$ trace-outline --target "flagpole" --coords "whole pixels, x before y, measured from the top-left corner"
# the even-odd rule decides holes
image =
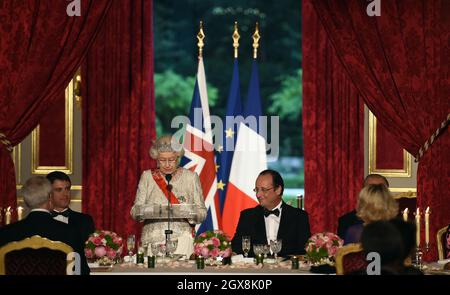
[[[238,58],[238,52],[239,42],[240,36],[238,30],[238,25],[236,20],[234,24],[234,29],[232,37],[233,39],[234,54],[234,58]]]
[[[203,39],[204,41],[205,35],[203,31],[203,23],[204,22],[200,21],[200,26],[199,31],[197,35],[198,42],[197,45],[199,50],[198,57],[200,59],[202,58],[202,54],[204,45]]]
[[[257,50],[259,46],[259,41],[261,37],[259,33],[259,25],[257,21],[254,34],[252,35],[253,41],[253,58],[256,59],[257,59]]]

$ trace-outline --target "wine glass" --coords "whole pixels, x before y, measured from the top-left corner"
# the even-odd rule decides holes
[[[275,261],[277,261],[277,254],[281,251],[282,247],[282,240],[280,239],[276,239],[278,240],[271,240],[270,243],[270,247],[272,251],[274,254]]]
[[[152,255],[153,256],[157,256],[159,252],[158,244],[156,243],[152,243],[150,246],[151,251]]]
[[[242,249],[244,253],[244,256],[247,257],[248,257],[248,252],[250,251],[250,247],[251,241],[250,236],[243,236],[242,239]]]
[[[130,257],[130,263],[132,263],[132,259],[133,253],[135,246],[135,236],[136,235],[132,234],[128,236],[127,241],[127,245],[128,253]]]
[[[178,240],[174,239],[176,240],[169,240],[167,243],[167,251],[169,254],[170,258],[173,258],[173,254],[176,250],[178,245]]]
[[[162,263],[165,263],[166,249],[166,245],[165,243],[162,243],[158,244],[158,249],[161,254],[162,258]]]

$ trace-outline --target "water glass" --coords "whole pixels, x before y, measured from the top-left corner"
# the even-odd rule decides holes
[[[264,256],[267,258],[270,252],[270,245],[268,244],[263,244],[262,247]]]
[[[178,240],[169,240],[167,243],[167,251],[170,257],[173,258],[173,254],[176,250],[178,245]]]
[[[278,240],[271,240],[270,243],[270,247],[272,251],[274,254],[275,259],[277,262],[277,254],[281,251],[282,247],[282,240],[280,239],[276,239]]]
[[[159,248],[157,243],[152,243],[150,246],[150,251],[151,249],[152,256],[157,256],[159,252]]]

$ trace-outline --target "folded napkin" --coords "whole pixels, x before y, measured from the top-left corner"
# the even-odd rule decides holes
[[[194,250],[194,245],[193,247],[194,240],[191,234],[189,233],[185,233],[178,237],[178,243],[177,248],[174,253],[174,254],[185,255],[186,257],[190,257]]]

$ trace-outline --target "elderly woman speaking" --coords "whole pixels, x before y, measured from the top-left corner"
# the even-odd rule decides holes
[[[150,150],[150,156],[157,161],[157,169],[144,171],[140,179],[136,196],[131,212],[132,217],[136,220],[142,221],[141,210],[142,206],[147,205],[167,205],[169,200],[171,204],[193,204],[195,209],[192,218],[186,219],[176,218],[170,222],[170,228],[173,232],[170,238],[175,239],[181,236],[192,233],[194,225],[201,223],[206,217],[207,211],[204,202],[200,181],[197,174],[179,166],[179,160],[185,154],[181,144],[179,143],[170,136],[165,135],[156,140]],[[168,228],[168,224],[167,219],[146,219],[142,232],[141,241],[144,246],[150,243],[163,243],[166,237],[165,232]]]

